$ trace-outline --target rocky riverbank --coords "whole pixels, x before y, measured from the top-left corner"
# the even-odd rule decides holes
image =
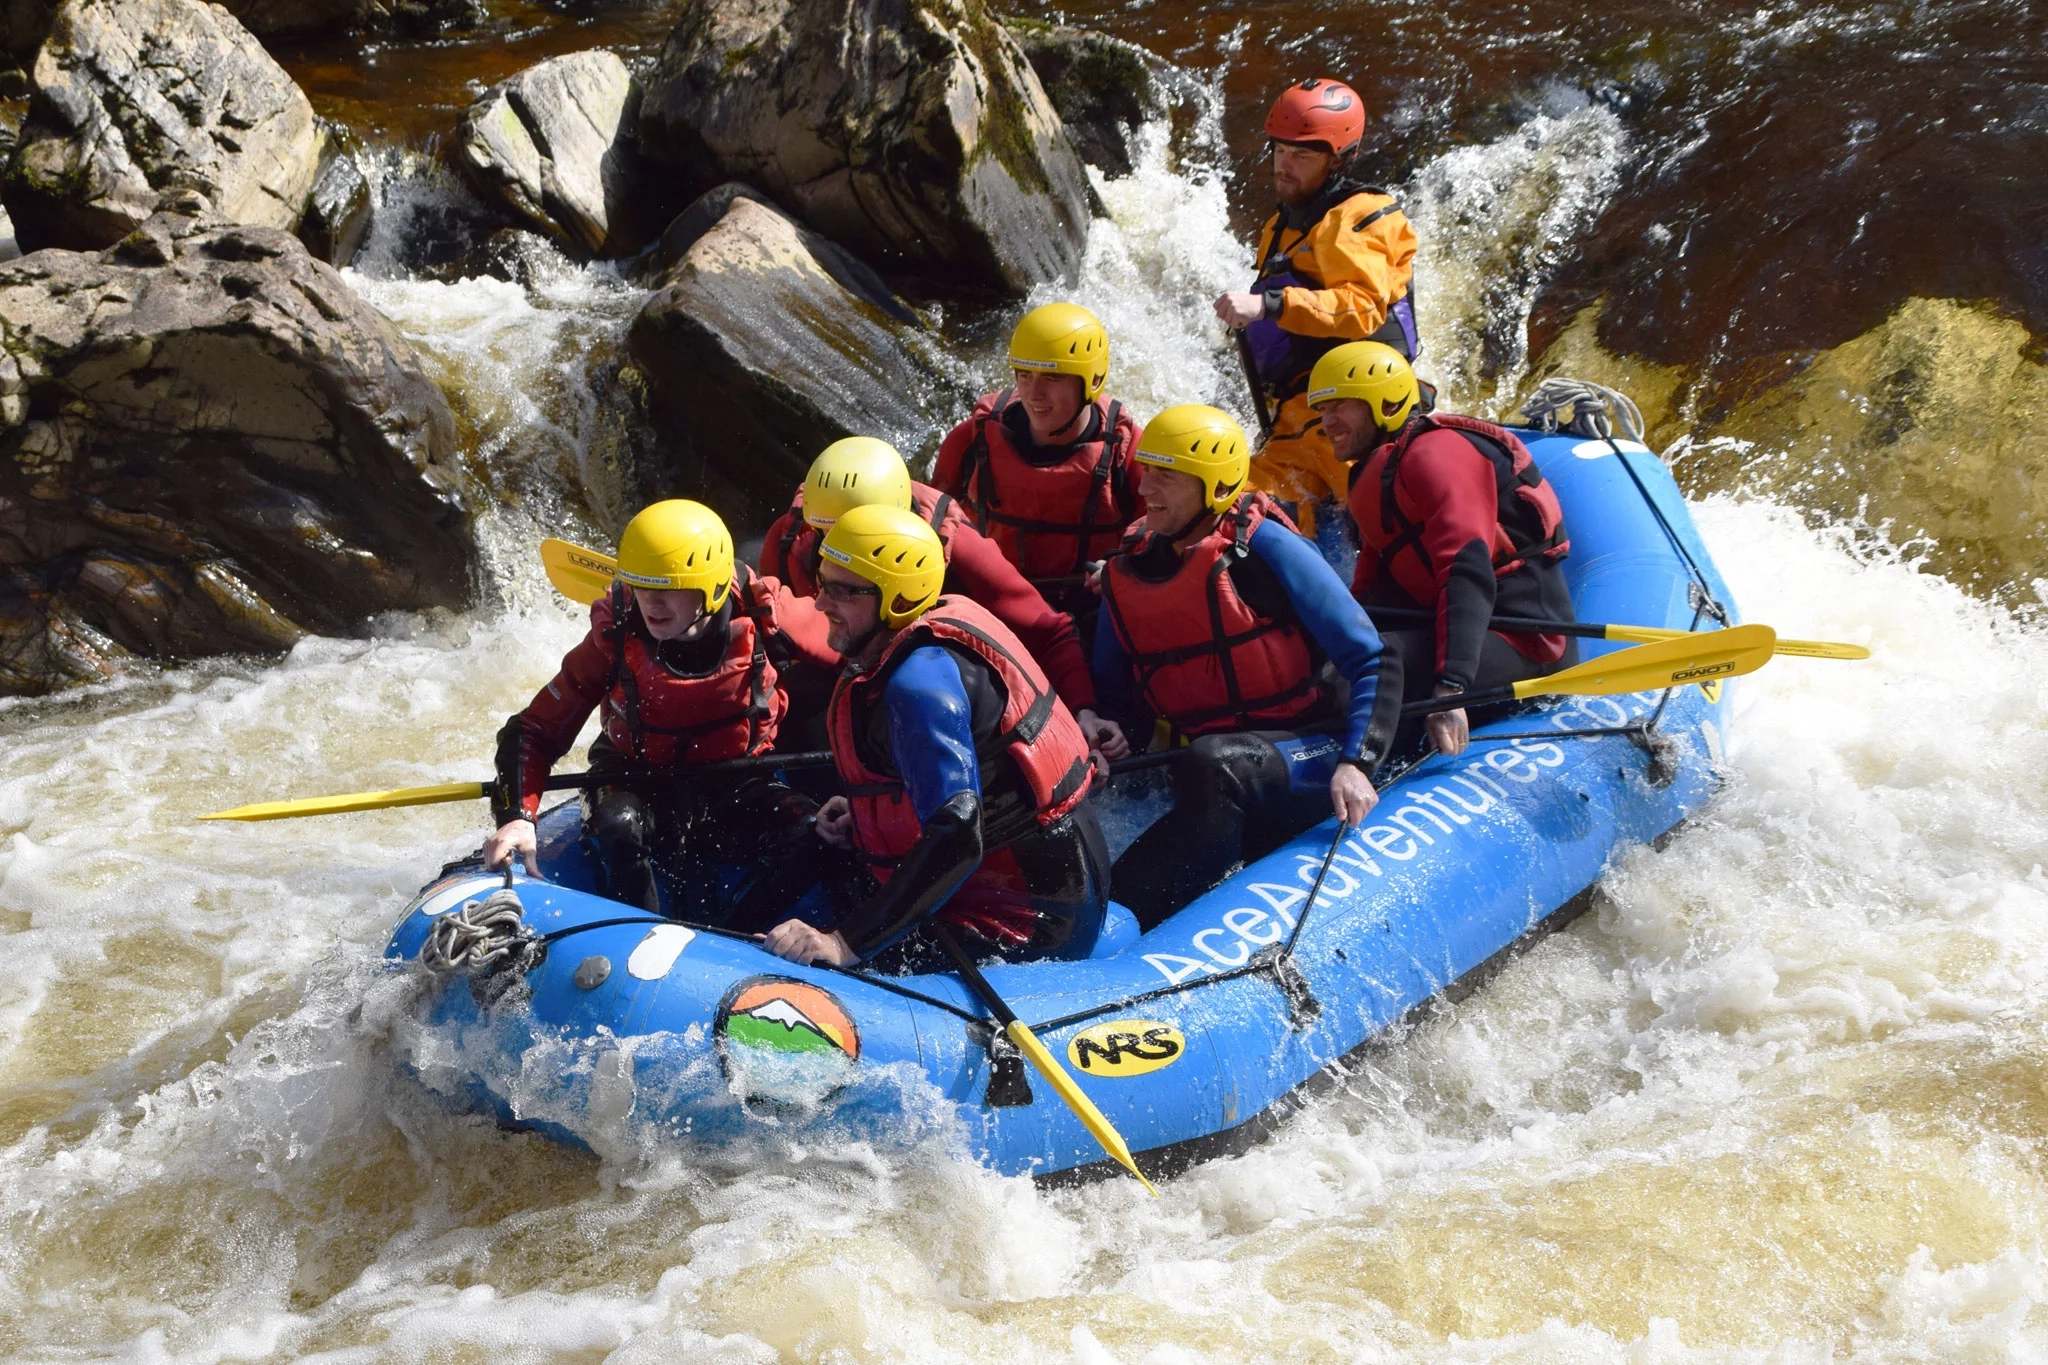
[[[72,0],[46,10],[15,0],[0,39],[26,66],[6,125],[0,196],[24,254],[0,276],[0,692],[30,693],[115,675],[130,661],[285,648],[305,632],[348,633],[376,611],[465,603],[477,588],[473,510],[491,494],[492,472],[458,448],[460,424],[421,357],[338,276],[369,232],[374,169],[347,130],[324,120],[263,44],[281,34],[462,23],[461,7]],[[609,259],[651,289],[620,363],[585,380],[633,396],[657,424],[627,482],[734,501],[737,522],[765,521],[819,446],[852,432],[884,434],[915,453],[971,396],[934,325],[947,307],[991,304],[1073,276],[1098,208],[1082,157],[1125,172],[1138,126],[1174,116],[1170,67],[1129,44],[1041,24],[1013,33],[980,4],[807,5],[684,5],[659,59],[635,67],[603,48],[554,55],[483,90],[454,128],[445,156],[479,201],[442,246],[455,271],[524,275],[543,240],[573,260]]]

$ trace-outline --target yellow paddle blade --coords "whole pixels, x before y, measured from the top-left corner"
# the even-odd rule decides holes
[[[544,567],[551,582],[563,595],[580,604],[588,605],[608,593],[616,571],[616,562],[612,558],[559,539],[543,539],[540,549]]]
[[[1137,1167],[1125,1141],[1110,1122],[1088,1098],[1069,1074],[1021,1021],[1014,1021],[1006,1027],[1008,1035],[1021,1052],[1043,1076],[1109,1154],[1128,1170],[1155,1198],[1159,1192]]]
[[[1871,658],[1871,651],[1866,647],[1846,643],[1778,638],[1774,646],[1775,655],[1854,661]],[[1653,643],[1682,637],[1695,633],[1671,629],[1631,626],[1609,625],[1605,631],[1605,639],[1630,643]]]
[[[470,782],[346,794],[252,804],[198,816],[198,820],[262,821],[478,799],[486,795],[485,783]]]
[[[1518,698],[1546,695],[1607,695],[1650,691],[1692,683],[1701,683],[1754,672],[1771,658],[1777,638],[1771,628],[1763,625],[1744,625],[1721,631],[1681,633],[1680,637],[1625,649],[1554,674],[1513,684],[1513,693]]]

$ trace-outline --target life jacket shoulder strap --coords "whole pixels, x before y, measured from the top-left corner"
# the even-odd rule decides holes
[[[1015,396],[1013,388],[1005,388],[997,394],[989,411],[974,417],[975,429],[974,436],[963,458],[961,485],[972,497],[974,515],[977,522],[985,521],[989,507],[1000,506],[1000,496],[994,485],[988,427],[991,421],[999,422]]]

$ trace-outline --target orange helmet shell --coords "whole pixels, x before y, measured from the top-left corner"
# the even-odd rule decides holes
[[[1362,140],[1365,126],[1364,100],[1349,85],[1327,78],[1309,78],[1286,90],[1273,105],[1263,129],[1271,139],[1290,143],[1322,144],[1331,154],[1345,154]]]

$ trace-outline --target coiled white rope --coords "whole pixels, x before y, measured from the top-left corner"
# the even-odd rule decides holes
[[[435,921],[417,959],[427,971],[440,975],[463,971],[473,974],[489,973],[538,939],[523,922],[523,905],[514,891],[500,888],[484,899],[466,901],[461,908]]]
[[[1561,431],[1591,439],[1625,439],[1641,442],[1645,431],[1639,408],[1624,394],[1593,382],[1567,378],[1554,378],[1543,381],[1519,412],[1537,428],[1546,432]]]

